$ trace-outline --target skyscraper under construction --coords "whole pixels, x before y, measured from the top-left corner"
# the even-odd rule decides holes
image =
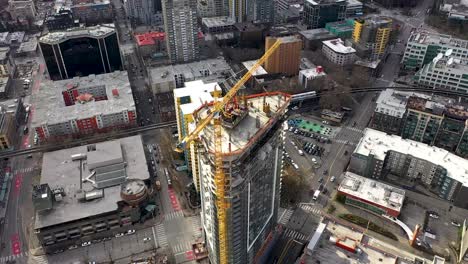
[[[216,172],[215,157],[215,126],[211,124],[207,125],[199,136],[199,140],[191,146],[191,160],[197,162],[198,169],[193,172],[198,174],[193,177],[199,180],[200,191],[202,206],[201,218],[205,237],[209,251],[209,256],[212,263],[219,263],[221,249],[227,256],[227,262],[243,264],[252,262],[267,237],[275,226],[280,199],[280,185],[282,173],[283,138],[282,119],[290,100],[290,95],[279,93],[267,93],[242,97],[238,97],[227,105],[222,113],[221,122],[222,147],[221,148],[223,169],[225,177],[225,201],[228,206],[224,223],[227,227],[225,233],[227,244],[225,248],[220,249],[219,224],[223,219],[219,219],[215,176]],[[205,103],[192,113],[193,121],[192,127],[209,115],[213,103]]]

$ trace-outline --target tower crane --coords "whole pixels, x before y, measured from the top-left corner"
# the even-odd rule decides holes
[[[177,144],[176,151],[181,152],[190,145],[190,143],[197,139],[200,132],[213,120],[214,124],[215,147],[214,151],[215,159],[215,178],[214,180],[216,188],[216,201],[218,225],[219,254],[218,258],[220,264],[229,264],[228,257],[227,218],[227,210],[229,207],[229,203],[225,197],[225,183],[226,181],[223,166],[222,143],[222,135],[221,116],[226,105],[234,98],[241,87],[250,79],[253,74],[276,50],[281,44],[281,39],[277,39],[276,41],[265,53],[231,89],[227,93],[224,97],[216,99],[209,115],[198,123],[197,127]]]

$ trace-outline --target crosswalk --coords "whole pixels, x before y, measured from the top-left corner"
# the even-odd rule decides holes
[[[321,210],[318,208],[312,205],[306,204],[301,204],[299,207],[307,212],[317,215],[321,215]]]
[[[182,217],[184,217],[183,211],[179,210],[180,211],[174,211],[168,214],[164,214],[166,215],[164,216],[166,221]]]
[[[197,215],[189,218],[190,223],[191,221],[193,232],[195,237],[201,237],[202,233],[201,217],[198,215]]]
[[[355,145],[358,143],[361,138],[363,134],[363,130],[355,127],[351,127],[347,126],[342,128],[333,140],[335,142],[344,144]]]
[[[36,168],[32,167],[27,167],[29,168],[24,168],[16,169],[14,172],[14,174],[21,173],[25,173],[33,171]]]
[[[338,139],[336,140],[332,140],[332,141],[343,144],[353,145],[357,145],[358,144],[354,142],[350,142],[349,140]]]
[[[161,223],[156,226],[156,236],[158,241],[158,245],[162,248],[164,248],[168,246],[168,243],[166,234],[164,226],[165,225]]]
[[[46,256],[44,255],[40,255],[42,256],[34,256],[31,258],[32,262],[32,263],[39,264],[47,264],[49,263]]]
[[[171,246],[173,253],[176,253],[185,252],[191,249],[191,244],[187,241],[183,241],[185,242],[174,243],[176,244],[172,245]]]
[[[280,214],[279,215],[278,223],[283,224],[281,225],[286,225],[289,221],[291,217],[292,213],[293,215],[293,210],[289,209],[283,209],[284,211]]]
[[[342,128],[346,129],[351,130],[355,132],[361,133],[364,131],[361,129],[356,127],[352,127],[346,126]]]
[[[28,252],[23,252],[21,253],[16,255],[12,255],[3,257],[0,257],[0,263],[7,263],[12,262],[16,260],[21,258],[26,257],[28,256]],[[47,263],[46,261],[45,263]]]
[[[287,237],[292,238],[298,240],[306,240],[306,235],[303,234],[297,231],[290,229],[286,229],[285,233],[283,234]]]

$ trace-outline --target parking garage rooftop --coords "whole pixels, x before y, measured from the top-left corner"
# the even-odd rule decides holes
[[[63,188],[64,192],[60,201],[54,201],[52,209],[37,213],[34,228],[39,229],[77,220],[96,215],[112,212],[118,209],[117,202],[121,201],[120,193],[121,189],[120,184],[104,188],[96,188],[92,181],[97,179],[91,177],[87,177],[93,174],[94,167],[99,165],[106,166],[110,164],[116,164],[121,161],[125,163],[125,172],[127,179],[135,179],[144,180],[149,179],[149,175],[146,162],[142,141],[140,136],[134,136],[121,139],[45,153],[43,157],[42,170],[40,184],[48,184],[52,190],[54,189]],[[81,191],[90,195],[95,195],[94,199],[89,197],[84,201],[79,199]],[[76,155],[83,155],[80,159]],[[87,178],[91,180],[84,180]]]

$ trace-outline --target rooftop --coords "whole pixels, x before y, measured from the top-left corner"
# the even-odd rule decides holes
[[[163,32],[146,32],[148,33],[136,34],[134,36],[135,38],[138,46],[154,45],[157,42],[154,40],[163,41],[165,40],[165,33]]]
[[[267,94],[263,94],[247,96],[246,97],[248,108],[248,113],[234,128],[230,129],[223,126],[222,131],[222,152],[226,154],[226,156],[233,155],[240,155],[250,148],[253,143],[271,127],[271,120],[278,115],[282,115],[288,105],[290,100],[290,96],[282,93],[269,93]],[[205,129],[202,136],[201,136],[205,144],[210,150],[214,150],[213,137],[213,127],[210,123]],[[207,116],[211,108],[208,106],[204,106],[197,111],[197,121]],[[264,102],[270,106],[270,114],[265,113],[263,110],[263,104]],[[189,124],[189,131],[195,130],[195,122]]]
[[[313,29],[301,31],[298,33],[301,34],[305,39],[310,40],[314,40],[331,39],[336,37],[336,36],[329,32],[327,29],[323,28],[319,28],[317,29]]]
[[[5,61],[3,60],[8,59],[9,54],[10,50],[10,48],[8,47],[0,47],[0,61]]]
[[[313,5],[329,4],[338,3],[346,2],[346,0],[305,0],[308,2]]]
[[[185,80],[189,81],[198,79],[202,79],[206,82],[214,81],[218,81],[219,79],[223,80],[226,78],[221,74],[231,70],[229,64],[221,57],[214,59],[203,60],[184,64],[178,64],[158,67],[154,68],[150,68],[150,72],[151,78],[152,83],[159,83],[171,81],[174,81],[176,75],[183,75]]]
[[[107,0],[88,0],[84,1],[68,0],[55,0],[54,7],[55,12],[59,12],[61,8],[62,9],[70,9],[74,7],[78,8],[80,7],[84,7],[98,5],[109,5],[111,1]]]
[[[308,69],[300,70],[300,74],[301,74],[307,78],[310,79],[316,78],[317,77],[326,76],[326,74],[321,66],[319,66],[314,68]]]
[[[37,47],[38,43],[36,38],[31,38],[30,40],[26,42],[22,42],[19,47],[17,51],[15,52],[18,53],[29,52],[33,52],[37,50]]]
[[[354,48],[345,46],[343,41],[339,38],[337,39],[323,41],[323,45],[325,45],[334,51],[334,52],[339,53],[346,54],[355,53],[356,51]]]
[[[268,72],[262,67],[264,66],[259,66],[252,75],[253,76],[260,76],[268,74]],[[242,62],[243,66],[248,70],[250,70],[254,65],[257,61],[258,60],[250,60],[252,61],[248,61]]]
[[[76,220],[99,214],[103,214],[117,210],[117,202],[121,201],[120,194],[120,185],[109,187],[102,189],[104,193],[103,197],[89,201],[84,202],[79,200],[76,194],[82,184],[82,189],[86,192],[91,192],[96,189],[90,181],[81,182],[81,177],[85,177],[91,174],[92,170],[88,164],[107,161],[111,159],[115,156],[123,156],[126,163],[125,170],[128,179],[137,179],[144,180],[149,178],[145,156],[141,138],[139,135],[96,144],[95,143],[96,151],[89,151],[87,146],[83,146],[51,152],[45,153],[43,159],[42,170],[40,184],[49,184],[51,189],[58,188],[64,188],[65,194],[62,201],[54,203],[52,210],[36,214],[35,229],[36,229]],[[76,154],[86,154],[88,163],[78,160],[72,161],[71,156]],[[111,153],[113,156],[107,156]]]
[[[6,90],[8,82],[10,78],[9,76],[1,77],[0,75],[0,93],[4,93]]]
[[[376,101],[376,105],[375,112],[383,113],[387,115],[396,116],[394,117],[402,118],[406,111],[408,101],[411,96],[422,98],[430,98],[430,95],[419,94],[412,92],[397,91],[393,89],[387,89],[382,91]]]
[[[75,119],[76,120],[95,116],[101,114],[105,114],[121,112],[125,110],[135,110],[133,98],[127,73],[126,71],[116,71],[111,73],[96,75],[91,75],[84,77],[76,77],[71,79],[56,81],[45,80],[41,83],[40,92],[33,95],[32,101],[35,102],[35,113],[32,118],[32,126],[35,127],[45,124],[56,124]],[[79,103],[70,106],[66,106],[63,99],[62,92],[67,90],[71,87],[96,87],[98,86],[104,86],[108,99],[104,100],[88,102],[83,104]],[[114,96],[112,92],[115,88],[118,92],[118,96]]]
[[[363,177],[353,173],[349,172],[345,172],[344,175],[345,176],[338,188],[338,191],[360,198],[360,199],[368,201],[399,212],[401,210],[405,196],[405,191],[391,186],[387,184],[376,181],[369,178]]]
[[[468,160],[460,157],[445,150],[432,146],[418,142],[406,139],[402,139],[400,136],[385,134],[387,133],[367,128],[364,131],[364,135],[360,140],[354,152],[355,153],[365,156],[372,154],[377,159],[384,160],[388,151],[394,151],[412,156],[423,160],[427,160],[446,169],[447,171],[447,176],[459,182],[464,186],[468,186]]]
[[[197,81],[185,82],[185,87],[179,88],[173,90],[174,98],[184,98],[184,101],[187,101],[187,98],[190,97],[190,103],[180,104],[181,112],[184,114],[190,114],[200,107],[206,103],[212,102],[214,99],[211,93],[215,91],[217,83],[206,83],[206,85],[203,81],[199,80]]]
[[[103,24],[99,25],[90,27],[80,27],[67,29],[63,31],[50,32],[40,37],[39,41],[42,43],[51,44],[55,44],[60,43],[68,39],[72,38],[85,37],[102,38],[107,36],[115,32],[115,24]]]
[[[229,17],[227,16],[220,16],[218,17],[206,17],[202,18],[202,23],[205,27],[209,28],[213,27],[230,26],[234,26],[236,22]]]
[[[408,42],[414,42],[427,45],[430,44],[445,45],[453,47],[462,48],[468,49],[468,40],[464,40],[451,37],[453,36],[448,35],[433,33],[431,33],[427,31],[421,30],[417,30],[411,34],[409,39]]]
[[[465,18],[465,20],[467,15],[468,17],[468,0],[445,0],[441,6],[441,11],[448,12],[450,16],[462,18],[462,19]]]

